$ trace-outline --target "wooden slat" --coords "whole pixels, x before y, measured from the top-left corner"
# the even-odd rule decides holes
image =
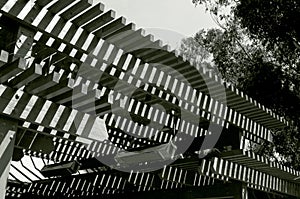
[[[115,12],[111,10],[107,12],[94,19],[82,27],[84,29],[88,31],[89,32],[91,32],[97,29],[113,20],[114,20],[115,16]]]
[[[53,85],[53,86],[46,89],[44,89],[36,93],[36,95],[44,98],[45,99],[51,99],[56,97],[69,91],[73,91],[73,89],[75,81],[72,79],[68,78],[64,76],[62,78],[61,77],[57,83],[58,84]],[[28,88],[26,87],[25,87],[26,89]],[[31,93],[30,91],[29,93]]]
[[[53,13],[55,14],[59,12],[63,9],[75,1],[73,0],[67,0],[63,1],[58,1],[48,8],[48,10],[49,10]]]
[[[32,66],[23,72],[19,75],[14,77],[10,82],[9,80],[9,85],[14,88],[20,88],[28,84],[29,83],[42,75],[42,66],[38,64],[33,64]]]
[[[90,7],[92,4],[89,3],[92,1],[88,0],[82,0],[78,2],[70,8],[61,14],[60,16],[66,20],[69,20],[79,14],[83,11]]]
[[[0,106],[1,114],[3,115],[20,120],[27,121],[36,124],[40,125],[63,132],[73,134],[75,137],[77,128],[73,130],[68,132],[64,130],[67,120],[63,120],[63,116],[64,117],[68,119],[70,115],[70,108],[65,107],[63,112],[60,117],[61,118],[57,118],[57,123],[54,127],[50,125],[50,121],[49,120],[53,120],[50,118],[48,121],[45,119],[41,121],[38,121],[37,118],[41,111],[45,111],[45,114],[50,114],[49,112],[53,113],[58,111],[58,106],[54,106],[56,107],[55,109],[53,105],[51,109],[44,110],[43,107],[46,102],[47,101],[41,98],[37,98],[37,101],[33,104],[32,104],[28,107],[29,102],[32,98],[32,96],[26,93],[23,93],[21,98],[19,99],[17,105],[16,103],[15,109],[8,114],[5,114],[4,111],[8,104],[11,100],[16,94],[16,91],[15,91],[10,88],[6,87],[5,89],[6,90],[2,93],[0,101],[1,101],[1,108]],[[28,115],[26,116],[22,116],[22,113],[27,109],[26,107],[30,108],[31,109]],[[72,123],[76,121],[72,120],[71,120]],[[79,122],[78,126],[81,123]],[[52,104],[50,101],[50,105]]]
[[[120,46],[119,42],[121,42],[121,43],[128,40],[130,38],[126,38],[128,37],[133,38],[137,40],[140,40],[142,36],[143,35],[145,34],[143,29],[140,29],[136,31],[135,32],[136,26],[134,23],[131,23],[118,30],[106,37],[103,37],[104,40],[109,43],[113,44],[117,47],[119,48],[123,48],[125,46]]]
[[[1,72],[0,75],[0,83],[2,83],[6,82],[11,78],[15,76],[19,73],[26,69],[26,61],[24,59],[20,58],[12,62],[8,63],[5,64],[0,67]]]
[[[215,173],[219,175],[224,176],[224,166],[226,163],[229,164],[233,171],[228,173],[227,177],[237,180],[246,182],[251,187],[255,187],[256,189],[265,190],[272,190],[286,194],[290,195],[297,196],[300,194],[299,192],[299,188],[295,188],[300,186],[299,184],[295,183],[273,176],[269,174],[263,173],[260,171],[255,170],[246,166],[241,165],[225,160],[221,161],[223,160],[219,158],[214,158],[213,162],[214,166]],[[253,176],[261,176],[259,175],[264,176],[265,179],[262,181],[257,181],[255,177]],[[245,179],[244,180],[242,176],[248,171],[250,176]],[[277,186],[278,183],[282,183],[285,185],[283,186]],[[220,169],[215,169],[217,164]],[[270,183],[265,183],[268,182]]]
[[[238,151],[233,151],[224,153],[222,158],[230,161],[233,162],[261,171],[265,172],[271,175],[278,176],[283,179],[292,180],[296,177],[300,175],[300,173],[288,168],[284,166],[284,167],[278,164],[270,162],[265,157],[257,155],[252,152],[247,151],[237,150]]]
[[[59,73],[53,72],[52,74],[45,76],[41,76],[28,84],[25,88],[24,91],[33,94],[37,94],[50,88],[51,87],[55,86],[58,83],[61,76]]]
[[[125,26],[126,20],[124,17],[121,17],[117,19],[110,23],[95,31],[94,33],[96,36],[101,38],[106,37],[106,36],[111,34],[116,31]]]
[[[46,6],[47,5],[51,2],[53,2],[53,0],[39,0],[35,1],[38,2],[36,3],[42,7]]]
[[[94,6],[90,9],[82,14],[78,17],[77,17],[71,21],[73,23],[77,25],[77,26],[81,26],[87,22],[102,14],[104,11],[104,5],[100,3]]]

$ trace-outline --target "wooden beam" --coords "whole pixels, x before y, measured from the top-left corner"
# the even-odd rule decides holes
[[[33,65],[19,75],[14,77],[11,81],[7,84],[13,88],[14,88],[18,89],[24,86],[25,86],[36,79],[42,75],[42,66],[38,64],[33,64]]]
[[[25,59],[21,58],[20,58],[12,62],[10,62],[5,64],[0,67],[1,72],[0,75],[0,83],[2,83],[7,82],[10,78],[14,77],[19,73],[25,70],[26,68],[26,63]]]

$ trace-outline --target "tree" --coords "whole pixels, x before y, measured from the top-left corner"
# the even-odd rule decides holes
[[[199,42],[195,41],[192,37],[190,37],[182,39],[180,47],[181,52],[183,52],[185,57],[188,59],[192,59],[199,63],[201,63],[209,57],[209,53]]]
[[[234,10],[234,16],[239,20],[241,27],[246,28],[249,32],[251,38],[260,40],[268,52],[272,53],[273,59],[274,57],[273,63],[278,65],[283,73],[284,77],[283,78],[285,86],[296,96],[299,98],[300,90],[300,11],[300,2],[296,0],[288,0],[284,1],[280,0],[275,0],[263,1],[253,0],[251,1],[239,1]],[[286,104],[283,111],[287,116],[294,120],[294,122],[299,123],[300,113],[299,104],[293,104],[297,102],[294,100],[287,100],[294,103]],[[295,113],[289,114],[289,113],[297,111]]]
[[[182,39],[181,44],[179,50],[182,56],[189,60],[193,60],[195,63],[198,70],[198,67],[200,67],[200,64],[208,69],[212,69],[212,66],[207,62],[209,58],[210,53],[208,51],[202,44],[196,41],[195,41],[193,37],[189,37],[187,38]]]
[[[266,106],[279,114],[284,116],[290,121],[291,125],[283,130],[274,132],[274,144],[269,143],[264,152],[265,155],[274,157],[274,150],[283,156],[283,163],[298,169],[300,168],[300,145],[298,141],[300,138],[300,124],[299,120],[300,116],[300,33],[300,2],[293,0],[284,1],[280,0],[258,1],[260,0],[239,0],[235,1],[231,0],[192,0],[196,4],[205,4],[214,19],[219,25],[221,29],[200,30],[194,37],[194,41],[208,51],[213,57],[213,65],[217,67],[224,79],[233,83],[237,87],[262,103]]]

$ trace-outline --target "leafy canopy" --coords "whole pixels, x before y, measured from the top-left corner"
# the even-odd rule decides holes
[[[190,58],[202,57],[197,61],[202,64],[210,55],[212,58],[211,68],[217,68],[223,78],[228,81],[232,82],[236,86],[274,111],[290,120],[291,125],[285,129],[274,132],[274,143],[269,143],[264,152],[265,155],[274,157],[274,152],[280,153],[284,158],[283,164],[300,169],[300,131],[299,133],[300,124],[299,120],[300,116],[300,1],[296,0],[269,0],[267,1],[259,0],[192,0],[195,5],[200,4],[205,4],[206,8],[221,29],[200,30],[193,38],[189,38],[184,40],[180,49],[183,54]]]

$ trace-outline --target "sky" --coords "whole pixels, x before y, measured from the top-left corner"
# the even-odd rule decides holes
[[[116,17],[123,16],[126,18],[128,23],[132,22],[136,24],[137,28],[144,28],[149,33],[153,34],[156,39],[161,39],[165,43],[169,43],[173,49],[179,47],[180,41],[182,38],[192,36],[198,31],[203,28],[212,28],[217,26],[211,18],[209,13],[205,11],[204,6],[196,6],[192,4],[192,0],[100,0],[105,6],[105,10],[111,9],[116,11]]]

